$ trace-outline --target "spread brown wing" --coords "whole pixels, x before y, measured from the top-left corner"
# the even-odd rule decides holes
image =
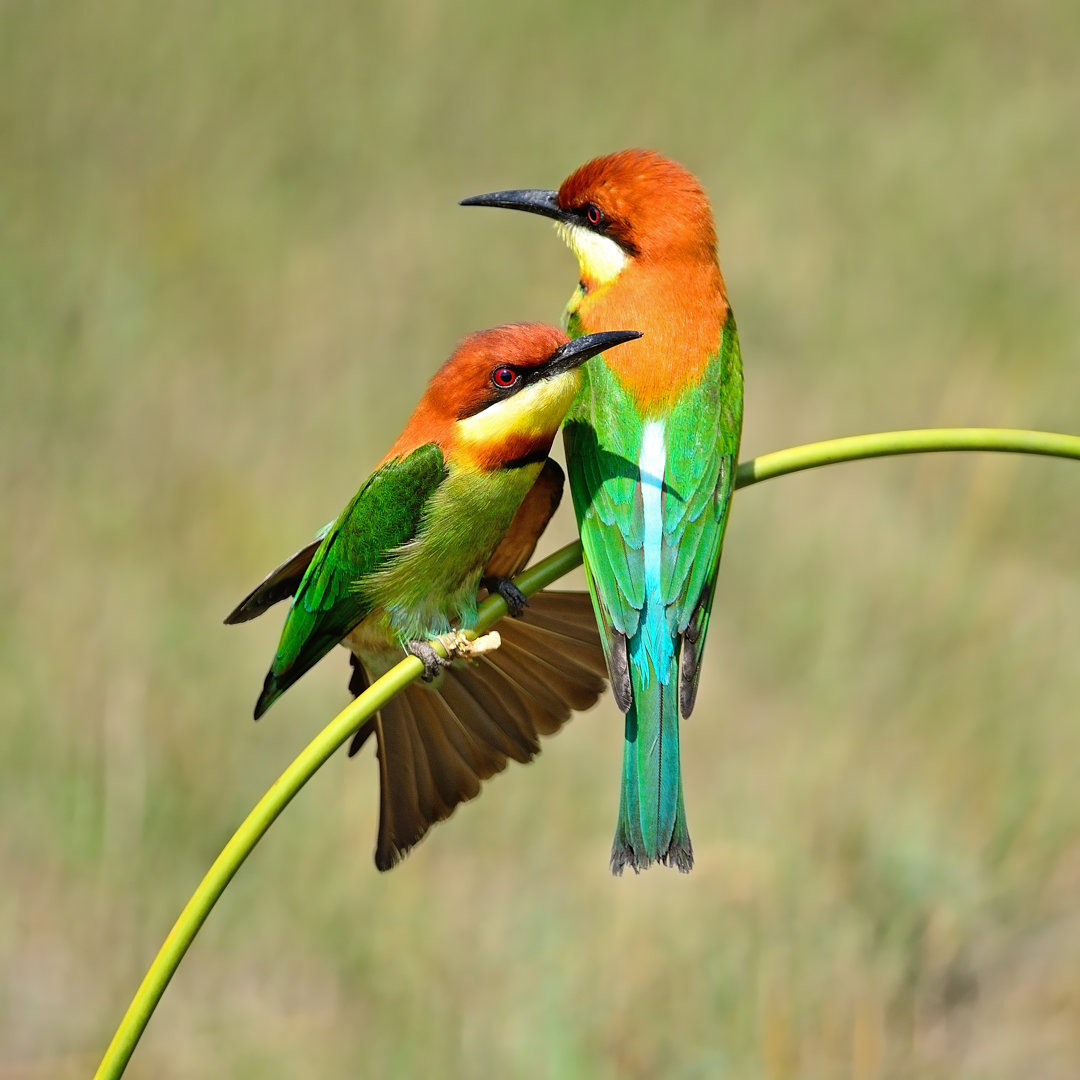
[[[605,691],[605,662],[590,598],[585,592],[541,592],[533,596],[522,619],[501,621],[502,647],[472,663],[459,661],[444,673],[436,688],[414,683],[387,704],[355,737],[349,753],[355,753],[374,730],[380,773],[380,816],[375,861],[380,871],[389,869],[438,822],[450,816],[458,804],[479,795],[482,781],[503,770],[511,759],[525,764],[540,751],[540,736],[554,735],[575,711],[590,708]],[[350,687],[357,694],[367,684],[354,657],[354,677]]]

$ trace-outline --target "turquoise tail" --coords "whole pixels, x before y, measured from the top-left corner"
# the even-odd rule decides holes
[[[617,876],[628,866],[637,872],[658,861],[686,873],[693,867],[693,853],[685,818],[679,756],[678,650],[665,625],[649,626],[647,603],[639,630],[629,644],[632,701],[625,720],[623,770],[618,824],[611,855],[611,869]]]

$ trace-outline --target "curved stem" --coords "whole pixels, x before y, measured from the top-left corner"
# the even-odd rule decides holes
[[[352,701],[312,740],[265,793],[222,850],[180,914],[139,987],[106,1052],[95,1076],[96,1080],[121,1076],[150,1018],[175,971],[209,913],[248,855],[295,795],[339,747],[393,697],[424,672],[422,660],[409,655]],[[526,596],[537,592],[582,563],[581,542],[573,542],[530,568],[514,580]],[[508,612],[504,599],[493,594],[481,604],[472,637],[486,631]],[[435,641],[434,647],[442,653],[442,646]]]
[[[185,906],[140,985],[95,1074],[97,1080],[121,1076],[153,1012],[178,965],[219,897],[259,840],[302,787],[326,760],[391,698],[423,673],[423,662],[410,655],[343,709],[305,748],[263,796],[226,845]],[[963,429],[927,429],[870,434],[820,442],[774,452],[740,465],[735,486],[745,487],[767,479],[823,465],[875,457],[926,452],[961,451],[1001,451],[1080,459],[1080,436],[1012,429],[967,428]],[[518,576],[517,585],[527,596],[547,586],[582,563],[582,548],[579,540],[561,549]],[[475,633],[483,633],[508,611],[503,599],[492,595],[481,605]]]
[[[972,451],[996,451],[1080,459],[1080,436],[1020,429],[974,428],[949,428],[945,429],[917,429],[853,436],[809,444],[770,453],[741,464],[737,472],[736,487],[744,487],[767,479],[829,464],[879,457],[931,452]]]

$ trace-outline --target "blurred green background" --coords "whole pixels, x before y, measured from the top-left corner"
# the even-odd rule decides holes
[[[329,657],[255,728],[249,713],[279,632],[278,614],[236,630],[220,619],[248,588],[340,508],[398,432],[429,375],[466,331],[516,318],[556,320],[577,276],[572,257],[539,220],[457,208],[461,196],[508,186],[552,186],[587,157],[634,144],[659,148],[693,168],[711,194],[748,374],[744,457],[821,437],[909,426],[987,423],[1080,431],[1080,9],[1073,0],[685,5],[281,2],[0,3],[0,1079],[87,1077],[175,915],[231,831],[288,760],[345,701],[345,655]],[[616,810],[621,721],[610,703],[574,721],[533,765],[501,776],[387,876],[374,872],[375,763],[336,756],[279,822],[225,895],[167,993],[129,1070],[132,1077],[1072,1077],[1080,1074],[1080,470],[1061,461],[953,456],[857,464],[767,483],[736,498],[699,706],[685,729],[686,791],[698,868],[612,880],[606,866]],[[573,533],[565,512],[546,550]]]

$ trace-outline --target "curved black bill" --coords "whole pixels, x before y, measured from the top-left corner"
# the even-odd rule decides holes
[[[580,220],[574,212],[565,210],[558,204],[557,191],[533,189],[522,189],[496,192],[467,198],[460,201],[461,206],[487,206],[519,210],[544,216],[555,220],[574,223]]]
[[[544,366],[544,376],[548,377],[567,371],[579,366],[592,357],[615,346],[642,337],[641,332],[630,330],[595,333],[583,336],[567,343],[554,352]]]

